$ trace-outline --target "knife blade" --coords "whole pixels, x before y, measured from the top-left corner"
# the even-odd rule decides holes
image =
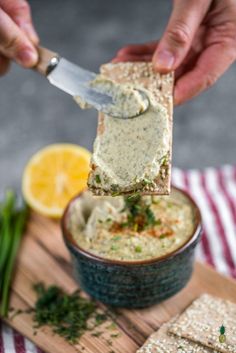
[[[94,80],[97,76],[97,74],[82,68],[61,57],[56,53],[42,47],[38,47],[39,57],[39,61],[35,68],[40,73],[47,77],[50,83],[74,97],[80,97],[80,99],[89,105],[100,111],[117,118],[126,119],[137,117],[146,111],[149,105],[149,101],[143,91],[138,90],[143,102],[138,111],[131,113],[124,109],[112,109],[117,106],[111,93],[110,95],[105,92],[102,92],[90,86],[90,82]],[[115,111],[116,116],[111,114]],[[134,93],[133,97],[137,99]],[[131,97],[127,97],[128,100]]]
[[[89,82],[95,79],[96,74],[80,67],[61,57],[57,54],[45,48],[39,47],[39,61],[36,67],[36,70],[45,76],[49,81],[53,85],[73,96],[73,97],[78,96],[87,103],[95,108],[100,111],[106,110],[106,106],[113,103],[113,97],[106,94],[98,91],[89,86]]]

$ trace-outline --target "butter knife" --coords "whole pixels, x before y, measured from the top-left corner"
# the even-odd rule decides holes
[[[38,72],[46,77],[52,85],[53,85],[74,97],[78,96],[90,106],[92,106],[99,111],[104,112],[110,111],[109,107],[114,104],[112,96],[93,88],[89,86],[89,83],[96,78],[97,74],[94,73],[72,63],[66,59],[61,57],[56,53],[40,46],[38,49],[39,56],[39,60],[35,68]],[[115,116],[118,118],[132,118],[135,116]],[[144,99],[147,98],[143,95]]]

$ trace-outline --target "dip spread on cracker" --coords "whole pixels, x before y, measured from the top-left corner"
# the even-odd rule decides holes
[[[99,114],[98,130],[91,162],[91,171],[88,180],[89,189],[96,195],[112,195],[131,194],[135,192],[140,192],[144,194],[170,194],[170,186],[171,147],[172,139],[172,104],[173,74],[161,75],[153,71],[152,63],[121,63],[117,64],[107,64],[101,67],[101,76],[92,84],[108,89],[118,89],[118,105],[124,104],[123,93],[128,95],[135,90],[144,92],[149,101],[149,107],[145,112],[132,119],[120,119],[104,114]],[[132,100],[124,109],[139,110]],[[111,81],[118,85],[117,88]]]

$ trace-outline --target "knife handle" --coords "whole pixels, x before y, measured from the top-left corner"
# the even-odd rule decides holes
[[[42,47],[38,47],[39,60],[38,61],[37,65],[34,67],[36,71],[45,76],[47,76],[59,62],[59,55],[56,53],[47,49]]]

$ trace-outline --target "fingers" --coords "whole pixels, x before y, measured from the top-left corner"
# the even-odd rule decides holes
[[[205,15],[210,5],[211,0],[174,0],[174,7],[168,24],[164,34],[153,56],[153,64],[155,69],[160,72],[165,73],[176,69],[181,63],[183,61],[189,50],[195,34]]]
[[[111,61],[114,62],[137,61],[151,61],[152,57],[153,54],[156,48],[158,42],[156,40],[155,42],[151,42],[143,44],[135,44],[129,45],[121,49],[117,52],[116,57]]]
[[[152,58],[152,56],[151,54],[147,55],[132,55],[126,54],[128,55],[119,56],[113,59],[112,61],[113,63],[124,62],[139,62],[143,61],[147,62],[151,62]]]
[[[175,103],[176,105],[181,104],[202,92],[212,86],[216,81],[229,67],[236,59],[236,50],[234,46],[230,44],[215,44],[205,49],[205,50],[199,57],[193,69],[182,76],[178,79],[175,86],[174,97]]]
[[[38,36],[33,26],[32,22],[30,6],[28,5],[27,1],[23,0],[1,0],[1,6],[2,8],[13,20],[22,30],[31,41],[36,45],[38,44],[39,40]]]
[[[9,69],[10,67],[10,60],[5,57],[1,55],[0,56],[0,76],[5,74]]]
[[[10,59],[14,59],[18,63],[24,67],[32,67],[37,63],[38,59],[38,54],[35,48],[32,43],[28,38],[8,15],[0,8],[0,24],[1,22],[0,31],[0,53]]]
[[[150,42],[142,44],[136,44],[128,45],[118,51],[116,55],[119,56],[128,55],[126,54],[132,55],[141,54],[139,53],[146,54],[153,54],[153,53],[155,50],[158,42],[156,41],[152,41],[154,42]]]

